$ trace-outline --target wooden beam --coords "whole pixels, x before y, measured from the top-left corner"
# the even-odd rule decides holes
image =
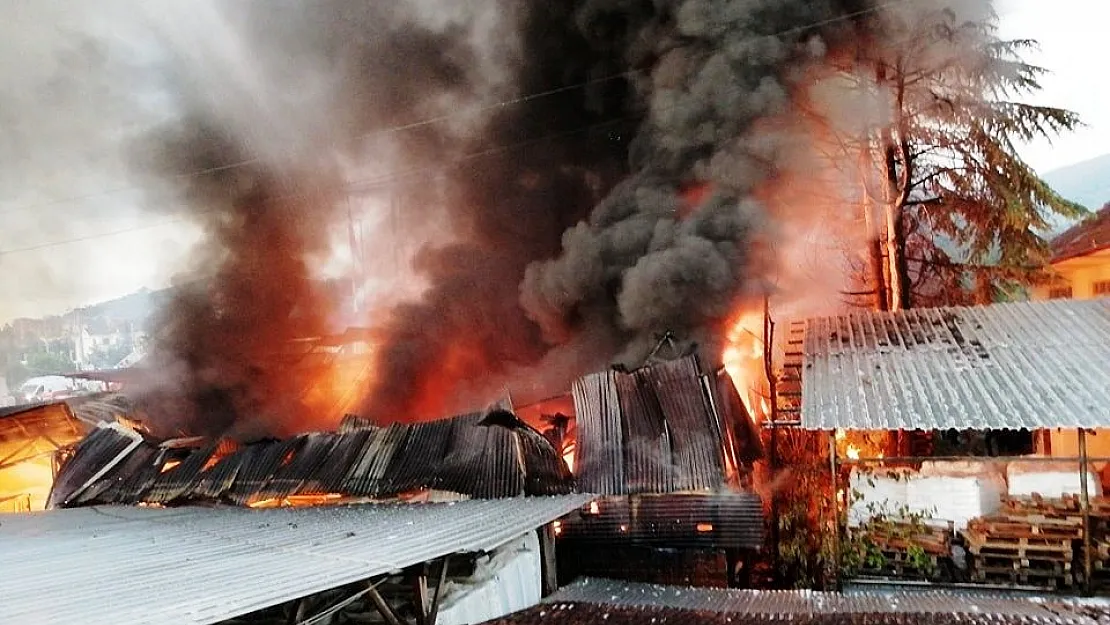
[[[440,570],[433,600],[430,611],[427,615],[426,620],[426,625],[435,625],[438,613],[439,605],[446,579],[451,555],[447,554],[441,561]]]
[[[412,577],[411,581],[414,605],[416,610],[416,625],[426,625],[426,618],[430,608],[429,602],[427,581],[428,569],[427,563],[423,563],[412,567]]]
[[[368,589],[367,593],[378,612],[389,625],[404,625],[400,618],[380,593],[373,582],[368,582]]]

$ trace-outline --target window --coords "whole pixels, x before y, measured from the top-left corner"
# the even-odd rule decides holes
[[[1096,296],[1106,296],[1110,295],[1110,280],[1102,280],[1094,282],[1093,287],[1093,294]]]
[[[1048,299],[1068,299],[1072,297],[1072,290],[1071,286],[1059,286],[1050,288],[1048,294]]]

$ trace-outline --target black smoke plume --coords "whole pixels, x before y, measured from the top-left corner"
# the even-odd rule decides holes
[[[520,4],[522,51],[515,78],[520,93],[541,93],[567,85],[587,85],[506,109],[487,123],[477,145],[512,143],[522,137],[554,134],[554,138],[461,168],[452,179],[461,194],[453,205],[473,227],[458,246],[431,252],[431,287],[422,300],[396,312],[368,411],[386,417],[441,412],[474,401],[465,391],[473,387],[497,393],[489,378],[520,387],[522,374],[551,380],[548,392],[557,392],[570,377],[613,360],[639,365],[660,334],[670,331],[700,344],[715,359],[724,324],[739,300],[754,292],[751,242],[766,218],[752,191],[775,172],[776,142],[751,132],[756,122],[787,110],[791,81],[826,51],[824,37],[845,37],[853,25],[843,18],[862,7],[860,3],[709,0],[586,0],[578,2]],[[713,194],[690,213],[684,205],[683,189],[708,184]],[[619,119],[611,132],[563,133]]]
[[[314,257],[328,248],[327,224],[341,222],[351,175],[387,189],[403,208],[401,238],[429,240],[413,261],[427,287],[419,298],[362,322],[380,330],[376,377],[362,408],[367,416],[383,421],[425,418],[486,403],[498,394],[539,378],[555,392],[572,377],[615,360],[636,366],[666,330],[700,343],[713,359],[729,315],[741,300],[762,290],[758,239],[767,233],[768,216],[757,191],[777,174],[786,139],[760,124],[790,112],[792,90],[810,67],[854,37],[875,6],[861,0],[429,0],[357,3],[341,0],[318,0],[306,3],[243,2],[220,14],[220,23],[234,35],[228,58],[197,66],[197,41],[178,42],[181,71],[175,82],[188,113],[171,134],[157,138],[153,161],[175,163],[174,174],[199,169],[215,175],[179,178],[193,214],[209,236],[202,252],[203,286],[167,309],[155,354],[174,375],[178,399],[192,407],[190,429],[223,430],[248,418],[286,424],[300,409],[294,392],[262,352],[286,339],[321,331],[331,321],[312,282]],[[692,201],[690,189],[708,189],[708,196]],[[221,407],[224,417],[213,419],[209,402]]]

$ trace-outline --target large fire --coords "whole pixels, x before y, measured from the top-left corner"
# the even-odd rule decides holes
[[[738,315],[729,327],[726,346],[721,356],[724,367],[733,381],[748,412],[753,419],[760,420],[769,414],[769,403],[762,391],[765,387],[766,379],[764,358],[765,350],[763,334],[764,319],[762,311],[745,311]]]

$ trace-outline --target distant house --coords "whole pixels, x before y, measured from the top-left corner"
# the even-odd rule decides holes
[[[1110,297],[1110,203],[1092,216],[1070,228],[1052,240],[1051,279],[1033,290],[1033,298],[1038,300],[1057,299],[1088,299],[1098,297]]]

